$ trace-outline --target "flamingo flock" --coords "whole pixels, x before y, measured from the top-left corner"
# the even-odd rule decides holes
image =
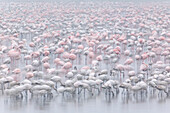
[[[70,96],[76,98],[83,95],[92,96],[102,95],[115,97],[118,95],[136,97],[136,98],[140,95],[148,97],[148,95],[169,96],[170,82],[170,15],[169,17],[170,4],[166,3],[142,3],[136,4],[132,3],[106,2],[79,2],[81,3],[71,2],[65,4],[61,2],[57,3],[43,3],[39,2],[31,3],[15,3],[0,3],[0,77],[0,90],[1,96],[24,98],[37,98],[41,97],[45,98],[49,96]]]

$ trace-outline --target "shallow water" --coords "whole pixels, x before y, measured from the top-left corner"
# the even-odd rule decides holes
[[[163,113],[169,113],[170,108],[169,107],[170,101],[170,97],[166,98],[165,96],[159,97],[155,95],[156,96],[143,97],[145,96],[138,95],[138,98],[127,98],[127,96],[124,96],[120,94],[119,95],[114,97],[104,96],[104,94],[100,94],[102,95],[87,96],[83,96],[83,95],[73,98],[68,95],[63,96],[65,97],[59,96],[55,96],[52,98],[36,98],[27,100],[25,99],[22,100],[18,99],[0,98],[1,113],[50,113],[55,112],[53,111],[60,113],[96,113],[114,113],[112,112],[119,113],[137,113],[135,112],[142,113],[152,113],[150,112],[158,113],[162,112]]]

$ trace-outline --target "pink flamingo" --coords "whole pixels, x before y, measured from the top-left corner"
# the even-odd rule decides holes
[[[64,48],[58,48],[56,51],[57,55],[58,53],[58,58],[60,58],[60,53],[61,55],[64,51]]]
[[[69,59],[72,60],[72,64],[73,62],[76,58],[76,55],[74,54],[69,54]]]
[[[66,70],[66,74],[68,72],[71,67],[72,69],[72,64],[70,62],[66,62],[63,66],[62,68]]]
[[[14,61],[20,58],[21,53],[19,49],[13,49],[8,52],[8,56],[10,57],[12,62],[11,61],[11,66],[14,65],[14,67],[16,63]]]

